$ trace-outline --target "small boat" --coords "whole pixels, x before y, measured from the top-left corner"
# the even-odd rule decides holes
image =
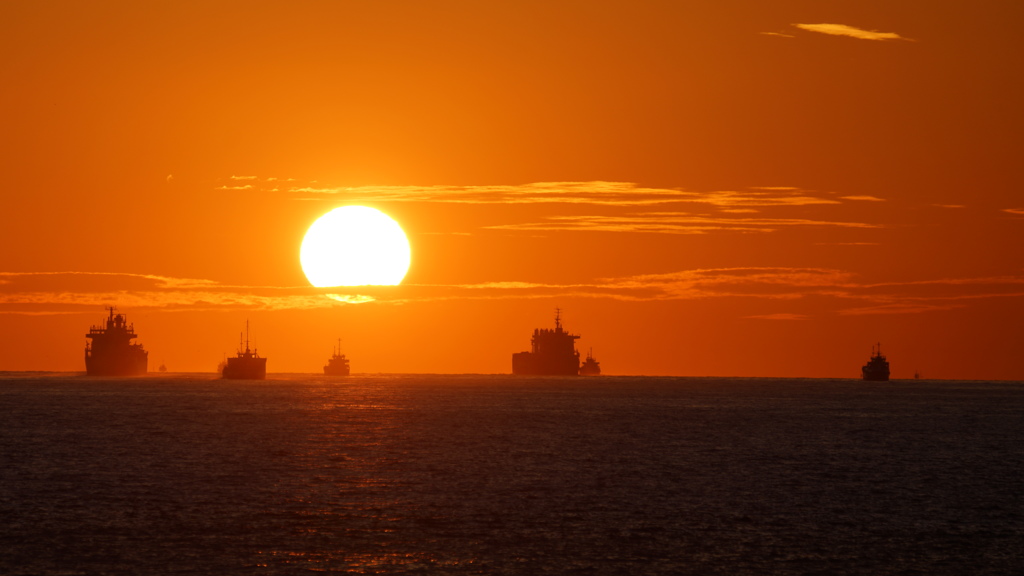
[[[890,367],[886,357],[881,354],[880,349],[880,342],[877,348],[873,347],[871,358],[866,365],[862,367],[862,378],[866,381],[888,381],[890,376]]]
[[[599,363],[592,355],[592,348],[579,368],[579,374],[585,376],[593,376],[600,375],[601,371]]]
[[[341,341],[339,337],[338,344],[338,348],[334,350],[333,354],[329,359],[327,365],[324,366],[324,374],[334,376],[348,376],[350,373],[349,361],[344,354],[341,353]]]

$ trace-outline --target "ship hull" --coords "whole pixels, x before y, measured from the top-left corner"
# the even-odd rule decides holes
[[[263,380],[266,376],[266,358],[228,358],[222,373],[223,378],[229,379]]]
[[[145,375],[148,370],[148,352],[131,349],[119,353],[111,351],[101,355],[94,353],[85,356],[86,372],[88,376],[134,376]]]
[[[870,371],[866,368],[862,370],[862,379],[865,381],[889,381],[890,375],[888,371]]]
[[[561,356],[537,354],[530,352],[513,353],[512,364],[512,374],[517,375],[579,375],[580,364],[578,354]]]
[[[327,365],[329,366],[324,366],[324,374],[331,376],[347,376],[351,373],[348,367],[334,367]]]

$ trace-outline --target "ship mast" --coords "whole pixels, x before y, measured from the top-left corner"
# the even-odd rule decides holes
[[[250,342],[249,325],[249,321],[247,318],[246,327],[246,352],[248,353],[250,350]],[[255,353],[255,349],[253,349],[253,353]]]

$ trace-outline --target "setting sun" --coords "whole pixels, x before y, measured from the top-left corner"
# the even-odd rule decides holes
[[[309,282],[316,287],[375,285],[398,285],[404,277],[410,265],[410,247],[404,232],[397,222],[385,214],[373,208],[358,206],[347,206],[335,209],[320,217],[306,232],[300,250],[301,266]]]

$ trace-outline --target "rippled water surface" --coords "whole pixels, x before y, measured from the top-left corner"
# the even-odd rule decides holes
[[[112,380],[53,374],[0,374],[0,573],[17,575],[146,574],[1012,574],[1024,573],[1024,383],[992,382],[656,378],[524,378],[508,376],[378,376],[334,380],[308,375],[281,375],[263,382],[230,382],[199,374]]]

